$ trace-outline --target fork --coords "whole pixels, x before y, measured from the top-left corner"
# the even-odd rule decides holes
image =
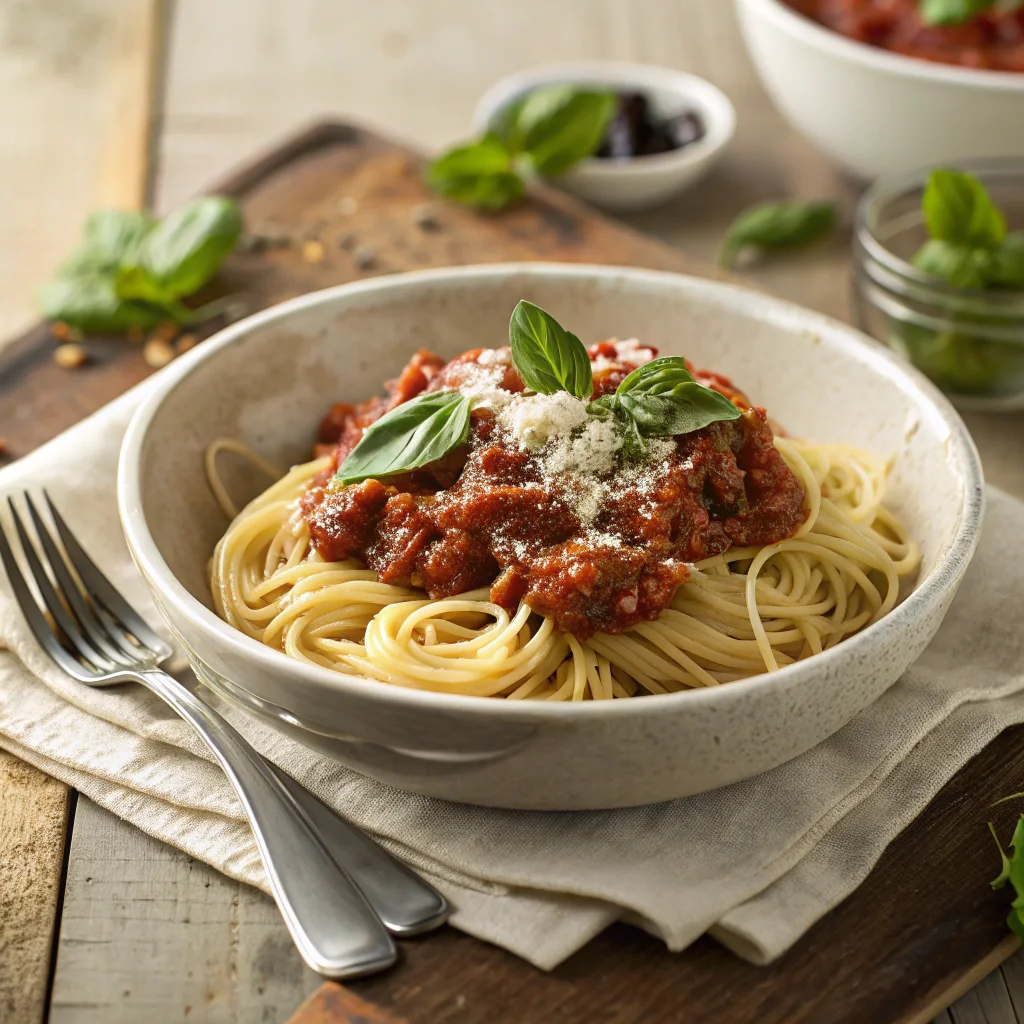
[[[36,640],[59,667],[80,682],[95,688],[137,681],[162,699],[201,736],[232,783],[254,832],[275,899],[300,954],[313,970],[332,978],[352,977],[387,968],[398,958],[392,935],[415,935],[444,923],[449,910],[443,897],[406,866],[265,759],[229,723],[180,682],[159,667],[173,652],[133,609],[83,549],[44,490],[57,537],[49,530],[27,491],[24,496],[39,544],[35,545],[10,496],[7,502],[27,565],[43,603],[38,602],[18,565],[10,540],[0,523],[0,555],[17,601]]]

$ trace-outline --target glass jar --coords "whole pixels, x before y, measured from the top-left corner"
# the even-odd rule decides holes
[[[1024,408],[1024,289],[1002,288],[981,291],[958,289],[915,268],[909,261],[928,237],[920,204],[929,171],[880,179],[864,195],[859,203],[854,239],[854,306],[859,326],[910,361],[944,391],[960,408],[993,410]],[[1006,217],[1010,231],[1024,229],[1024,164],[1017,160],[989,162],[958,166],[978,177]]]

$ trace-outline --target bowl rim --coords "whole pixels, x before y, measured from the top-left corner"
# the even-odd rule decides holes
[[[371,278],[308,293],[270,307],[229,326],[178,359],[147,383],[123,439],[118,462],[117,491],[118,512],[130,552],[162,607],[168,603],[191,627],[230,649],[239,662],[257,662],[262,672],[303,682],[307,688],[327,693],[333,691],[418,708],[501,716],[510,721],[573,721],[583,717],[647,715],[648,710],[740,700],[766,686],[800,687],[829,664],[868,653],[880,631],[905,628],[941,601],[943,593],[962,578],[977,546],[985,501],[981,460],[964,423],[944,395],[919,372],[851,326],[789,302],[733,284],[664,271],[604,265],[516,262],[429,269]],[[914,397],[920,413],[934,417],[948,432],[944,444],[947,457],[960,467],[964,480],[959,523],[949,548],[912,592],[884,618],[813,658],[723,686],[656,695],[656,700],[582,701],[566,706],[549,702],[511,701],[394,686],[291,659],[229,625],[190,593],[168,567],[150,533],[142,509],[140,461],[147,431],[161,404],[186,377],[221,350],[256,330],[309,308],[368,293],[383,293],[435,282],[497,279],[511,274],[620,283],[679,285],[706,289],[749,315],[759,316],[783,328],[819,336],[826,334],[859,351],[859,356]]]
[[[736,6],[755,10],[773,21],[778,28],[812,46],[825,50],[835,56],[851,59],[879,71],[915,77],[929,81],[1024,93],[1024,73],[1000,70],[973,68],[927,60],[890,51],[851,39],[816,22],[792,9],[781,0],[736,0]]]
[[[604,83],[611,86],[630,85],[642,91],[644,87],[664,89],[696,104],[705,120],[705,136],[695,143],[669,152],[631,157],[623,160],[610,160],[588,157],[569,169],[568,176],[607,180],[652,175],[696,167],[716,159],[734,138],[737,121],[736,109],[727,95],[710,81],[695,74],[661,66],[624,61],[611,60],[559,62],[535,65],[507,75],[492,83],[479,97],[472,114],[472,127],[475,132],[483,133],[495,111],[519,94],[542,85],[583,82]]]

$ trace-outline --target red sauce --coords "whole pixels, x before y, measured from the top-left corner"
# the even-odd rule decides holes
[[[596,631],[616,633],[658,616],[689,576],[687,564],[737,546],[762,545],[788,537],[805,521],[804,490],[775,448],[764,409],[754,408],[723,376],[697,372],[697,379],[733,399],[743,412],[741,418],[663,441],[659,458],[634,468],[620,467],[603,478],[595,476],[586,513],[580,499],[580,479],[547,473],[540,454],[526,450],[498,424],[490,408],[474,409],[469,442],[432,465],[408,474],[329,490],[326,484],[369,424],[389,409],[421,392],[464,384],[484,350],[472,350],[447,364],[425,351],[418,352],[397,381],[388,384],[388,399],[374,398],[358,406],[335,405],[322,422],[319,451],[333,450],[331,465],[305,494],[302,505],[316,550],[328,561],[359,557],[387,583],[414,584],[436,599],[490,586],[492,600],[512,610],[523,599],[537,612],[554,617],[558,628],[584,638]],[[596,395],[611,392],[633,368],[612,344],[604,343],[591,349]],[[515,393],[524,388],[513,366],[503,363],[499,388]],[[653,350],[641,350],[637,363],[653,357]]]
[[[943,63],[993,70],[1024,72],[1024,11],[978,14],[964,24],[947,26],[929,26],[922,21],[917,0],[785,0],[791,7],[827,27],[852,39],[905,55]]]

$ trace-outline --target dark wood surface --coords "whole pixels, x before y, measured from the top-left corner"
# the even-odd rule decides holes
[[[992,813],[1006,834],[1016,811],[988,806],[1024,779],[1024,728],[1005,732],[946,786],[921,816],[895,841],[858,891],[811,930],[791,952],[769,968],[750,967],[707,938],[678,955],[631,926],[615,925],[553,973],[541,973],[511,955],[450,929],[403,946],[402,962],[392,971],[350,985],[353,992],[410,1023],[651,1022],[927,1021],[1016,948],[1005,929],[1006,897],[988,889],[995,861],[985,822]],[[432,199],[423,188],[417,156],[367,133],[341,125],[320,125],[215,187],[241,198],[250,230],[291,237],[289,246],[232,256],[221,279],[224,292],[243,294],[253,310],[309,290],[367,276],[429,266],[528,259],[628,264],[713,275],[672,250],[553,193],[490,219]],[[139,344],[117,339],[86,339],[92,362],[74,371],[53,364],[51,332],[41,325],[0,352],[0,437],[6,441],[6,459],[21,456],[148,375]],[[429,201],[434,223],[425,225],[421,205]]]

